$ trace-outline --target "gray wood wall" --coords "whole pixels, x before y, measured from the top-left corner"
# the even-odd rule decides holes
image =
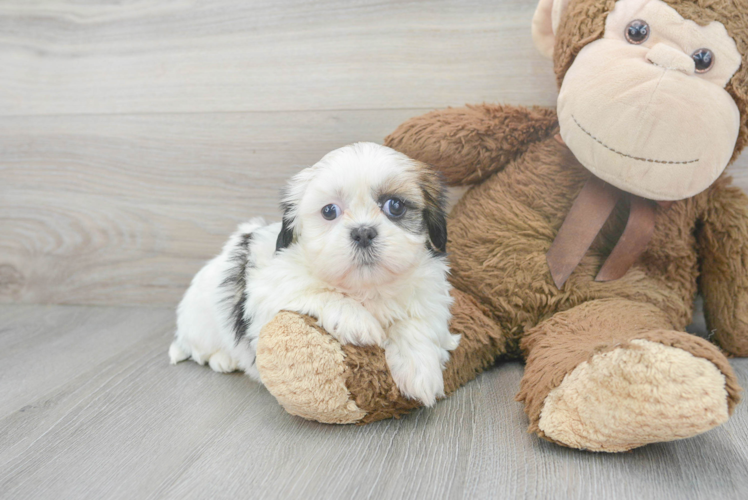
[[[379,141],[402,121],[435,108],[483,102],[554,105],[556,91],[550,63],[534,52],[529,29],[534,0],[337,1],[333,0],[132,0],[119,2],[80,0],[3,0],[0,9],[0,302],[87,304],[176,304],[192,275],[214,253],[238,222],[256,214],[277,219],[277,193],[287,177],[332,149],[359,140]],[[748,187],[748,157],[744,156],[731,168],[741,186]]]

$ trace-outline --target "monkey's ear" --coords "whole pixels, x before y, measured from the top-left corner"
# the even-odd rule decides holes
[[[537,48],[543,56],[552,60],[555,42],[555,38],[562,15],[568,4],[569,0],[540,0],[535,12],[532,23],[532,34],[533,40]]]
[[[446,253],[447,237],[446,190],[445,185],[441,178],[440,174],[431,167],[425,164],[418,162],[421,173],[420,178],[421,189],[424,200],[424,206],[422,214],[425,227],[428,233],[430,245],[430,250],[434,253],[440,255]]]
[[[276,251],[286,248],[292,244],[295,238],[295,234],[298,230],[298,206],[308,185],[312,178],[314,173],[313,166],[303,170],[292,178],[283,192],[282,199],[280,206],[283,213],[282,226],[276,241]]]

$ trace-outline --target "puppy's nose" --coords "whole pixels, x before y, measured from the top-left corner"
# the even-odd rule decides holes
[[[372,243],[378,233],[375,228],[366,226],[361,226],[356,228],[351,231],[351,237],[354,242],[358,247],[365,248],[369,247]]]

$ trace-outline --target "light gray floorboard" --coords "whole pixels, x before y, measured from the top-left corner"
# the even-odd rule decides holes
[[[190,362],[170,367],[165,354],[173,331],[174,312],[170,309],[51,306],[0,306],[0,497],[18,499],[71,498],[511,498],[745,499],[748,487],[748,407],[742,404],[728,423],[701,436],[677,442],[648,446],[629,453],[611,455],[569,450],[537,439],[525,432],[527,421],[520,404],[513,400],[523,371],[520,362],[501,363],[431,409],[422,409],[400,420],[389,420],[361,427],[320,425],[287,415],[265,390],[241,374],[222,375]],[[748,385],[748,359],[731,360],[744,387]]]

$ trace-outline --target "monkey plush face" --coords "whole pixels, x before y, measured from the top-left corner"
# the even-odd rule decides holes
[[[625,191],[653,200],[679,200],[698,194],[712,184],[723,171],[733,156],[741,126],[740,109],[725,88],[741,65],[742,57],[734,41],[720,22],[714,21],[704,26],[683,17],[663,0],[618,0],[607,14],[602,36],[584,46],[574,58],[563,79],[558,100],[558,114],[562,138],[580,162],[596,176]],[[544,1],[546,10],[548,33],[563,20],[563,9],[569,0]],[[542,31],[536,26],[535,41],[542,40]]]

